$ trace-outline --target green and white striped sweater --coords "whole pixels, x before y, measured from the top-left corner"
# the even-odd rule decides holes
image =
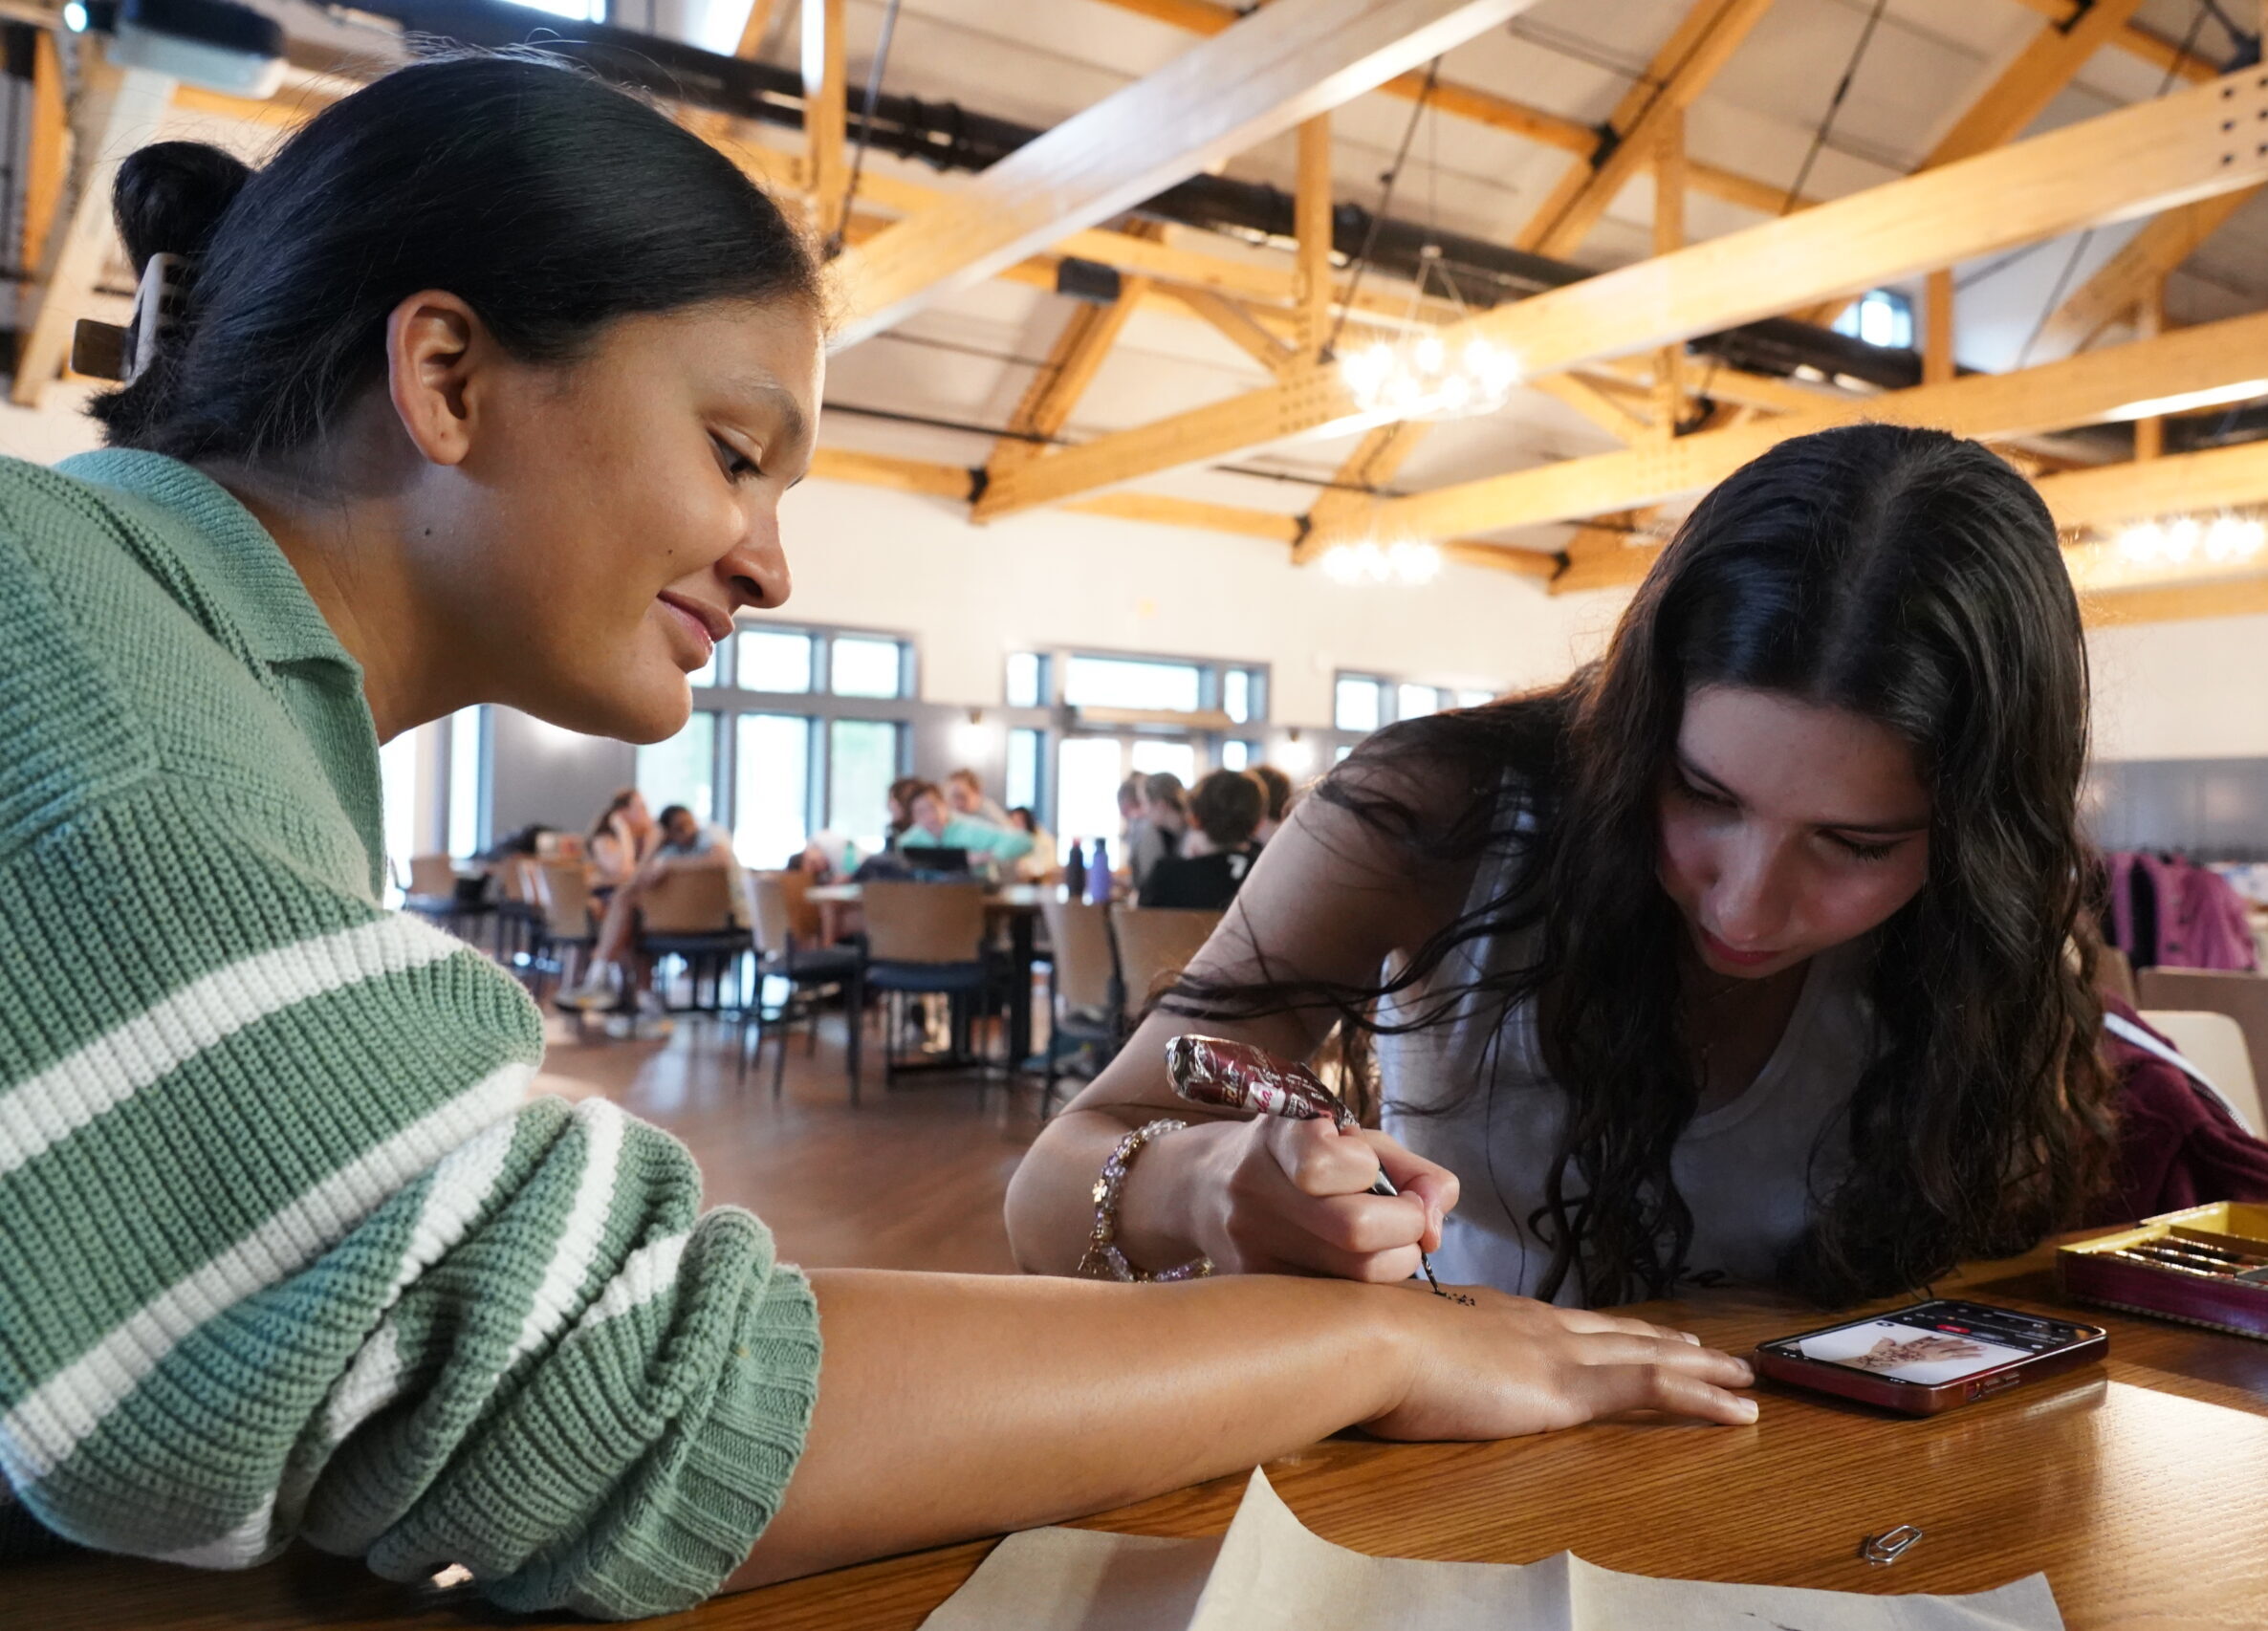
[[[542,1047],[537,1011],[491,962],[426,924],[382,910],[378,747],[359,674],[274,543],[222,488],[177,461],[114,450],[46,468],[0,459],[0,1532],[223,1568],[254,1564],[297,1536],[403,1580],[462,1563],[502,1605],[632,1617],[690,1605],[736,1567],[779,1503],[815,1400],[820,1343],[811,1290],[747,1212],[700,1210],[699,1173],[683,1146],[607,1104],[527,1098]]]

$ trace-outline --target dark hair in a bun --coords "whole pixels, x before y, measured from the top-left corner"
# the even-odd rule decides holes
[[[114,216],[131,263],[138,276],[151,257],[161,253],[194,256],[203,253],[226,211],[253,173],[242,161],[216,147],[200,142],[170,141],[153,144],[131,153],[120,165],[113,190]]]
[[[256,172],[215,147],[164,142],[130,155],[118,174],[113,208],[137,273],[158,252],[191,256],[183,314],[140,379],[92,403],[109,444],[194,459],[258,460],[308,447],[383,370],[383,325],[394,305],[420,289],[448,290],[471,306],[505,350],[528,361],[572,361],[610,320],[729,299],[820,304],[818,264],[799,230],[727,157],[647,104],[576,69],[526,55],[456,56],[404,66],[321,111]]]

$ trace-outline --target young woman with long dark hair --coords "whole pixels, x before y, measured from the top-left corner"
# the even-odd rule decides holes
[[[1073,1269],[1094,1171],[1123,1127],[1172,1104],[1161,1055],[1175,1033],[1219,1033],[1304,1057],[1331,1033],[1374,1042],[1384,1130],[1349,1138],[1321,1122],[1212,1120],[1159,1142],[1120,1193],[1119,1242],[1131,1262],[1402,1279],[1429,1247],[1443,1274],[1556,1301],[1611,1305],[1721,1277],[1783,1283],[1833,1303],[1916,1286],[1965,1257],[2019,1250],[2069,1221],[2105,1180],[2112,1129],[2083,886],[2091,865],[2077,816],[2088,725],[2082,623],[2049,514],[2027,482],[1987,448],[1939,433],[1869,424],[1787,441],[1731,477],[1698,505],[1635,595],[1603,658],[1553,689],[1385,729],[1326,778],[1264,852],[1224,925],[1118,1060],[1042,1134],[1011,1189],[1011,1236],[1028,1268]],[[1365,1193],[1382,1163],[1402,1197]]]
[[[1645,1404],[1724,1422],[1754,1421],[1746,1365],[1648,1326],[1484,1295],[1471,1308],[1391,1289],[1277,1278],[1123,1288],[1018,1277],[796,1272],[747,1212],[700,1209],[700,1175],[682,1145],[599,1100],[528,1098],[543,1045],[538,1012],[511,976],[461,942],[383,909],[380,742],[469,705],[503,702],[570,729],[652,742],[683,727],[688,685],[740,609],[787,598],[777,503],[809,464],[822,376],[820,285],[803,240],[731,162],[654,109],[557,66],[483,57],[408,66],[322,111],[256,173],[211,147],[166,143],[127,159],[116,201],[132,262],[171,286],[138,375],[96,406],[111,446],[51,470],[0,459],[0,1559],[57,1539],[219,1567],[255,1563],[298,1536],[407,1580],[457,1562],[501,1604],[628,1616],[685,1606],[710,1591],[1093,1510],[1250,1465],[1357,1422],[1388,1436],[1496,1437]]]

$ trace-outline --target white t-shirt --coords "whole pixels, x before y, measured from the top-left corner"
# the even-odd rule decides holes
[[[1687,1273],[1699,1284],[1717,1277],[1766,1283],[1806,1226],[1814,1197],[1828,1193],[1849,1164],[1845,1109],[1874,1047],[1870,1007],[1861,987],[1869,947],[1861,941],[1815,957],[1781,1041],[1753,1083],[1735,1100],[1694,1117],[1671,1151],[1671,1174],[1694,1219]],[[1402,1144],[1457,1174],[1462,1193],[1433,1264],[1441,1278],[1532,1295],[1552,1257],[1528,1222],[1544,1206],[1547,1170],[1558,1152],[1568,1101],[1543,1066],[1532,1000],[1502,1015],[1501,996],[1468,993],[1443,1021],[1426,1031],[1376,1038],[1385,1098],[1383,1124]],[[1483,972],[1514,972],[1534,954],[1525,935],[1475,941],[1454,950],[1427,985],[1445,991]],[[1494,899],[1509,880],[1508,863],[1482,867],[1468,910]],[[1421,1011],[1427,1001],[1422,988],[1382,1007],[1381,1019]],[[1579,1276],[1571,1272],[1555,1300],[1580,1301]]]

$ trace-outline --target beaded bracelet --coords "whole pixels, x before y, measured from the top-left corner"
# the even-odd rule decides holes
[[[1116,1242],[1122,1188],[1135,1158],[1150,1141],[1186,1128],[1187,1121],[1169,1118],[1152,1120],[1121,1140],[1105,1162],[1091,1192],[1096,1207],[1095,1221],[1086,1250],[1076,1271],[1079,1276],[1126,1282],[1172,1282],[1210,1276],[1214,1266],[1205,1254],[1184,1264],[1153,1273],[1135,1269]]]

